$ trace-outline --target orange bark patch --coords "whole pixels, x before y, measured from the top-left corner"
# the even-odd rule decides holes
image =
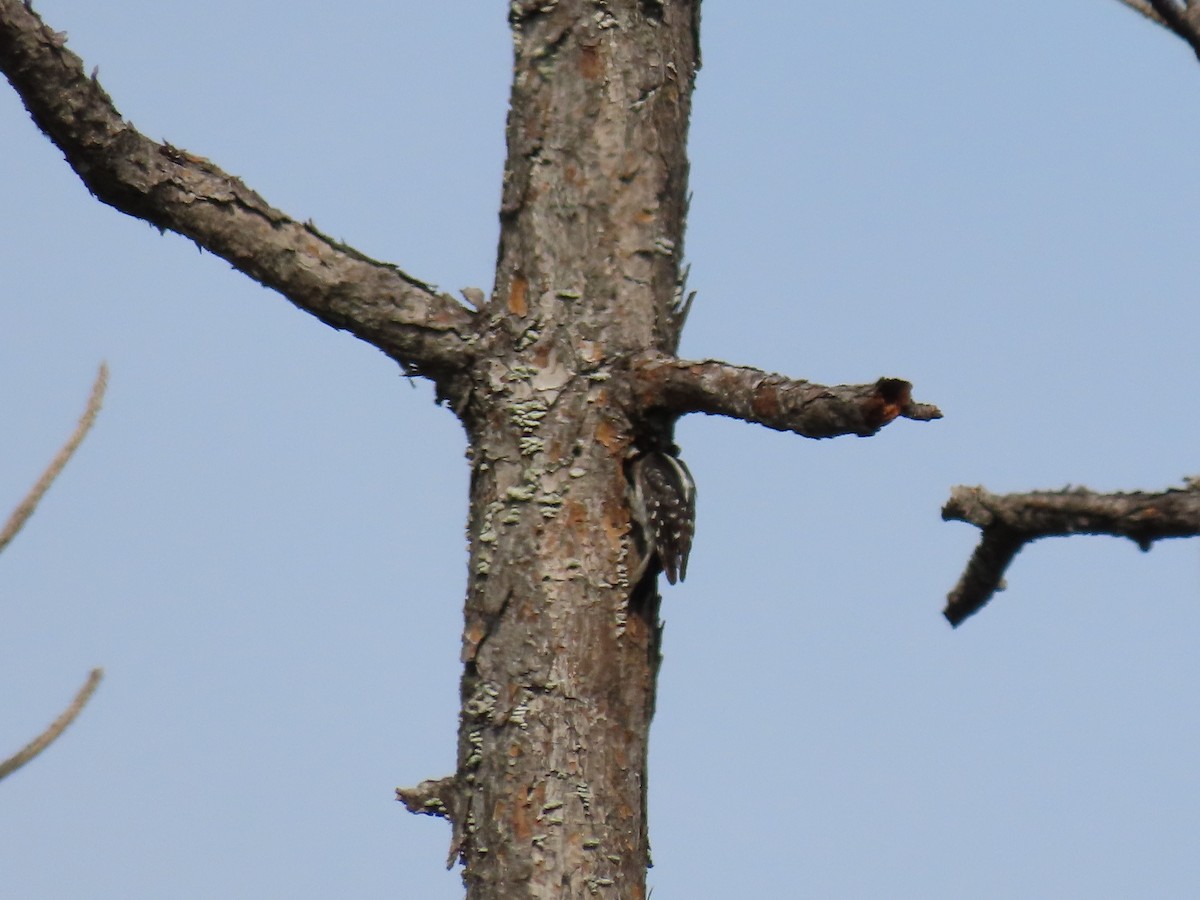
[[[899,379],[885,378],[879,380],[876,385],[876,393],[865,402],[865,417],[872,426],[879,427],[890,423],[901,414],[911,401],[911,384]]]
[[[599,424],[596,430],[595,435],[596,440],[609,450],[616,450],[619,446],[619,435],[616,427],[609,420],[603,420]]]
[[[481,623],[476,622],[468,625],[465,631],[465,645],[462,652],[463,662],[467,662],[474,659],[479,646],[486,634],[486,630]]]
[[[526,789],[524,801],[517,800],[513,817],[513,836],[520,840],[528,840],[532,837],[537,821],[537,816],[543,804],[545,791],[543,785],[538,785],[530,789]],[[510,756],[514,755],[510,749]]]
[[[564,504],[562,517],[565,523],[571,527],[575,527],[583,525],[587,519],[587,510],[584,504],[576,500],[570,500]]]
[[[619,548],[620,544],[628,530],[629,522],[623,506],[612,500],[608,500],[604,503],[602,524],[610,547]]]
[[[514,276],[510,288],[507,305],[509,312],[515,316],[524,317],[528,311],[527,299],[528,281],[524,276],[519,273]]]
[[[576,350],[584,360],[590,363],[598,363],[602,355],[598,343],[588,340],[580,340],[576,342]]]
[[[764,418],[773,418],[779,415],[780,407],[778,391],[773,385],[769,387],[759,387],[755,392],[752,402],[752,408],[756,416]]]
[[[512,822],[512,831],[515,838],[522,841],[527,841],[532,835],[533,831],[534,817],[528,803],[517,803],[513,809]],[[494,810],[494,815],[498,821],[504,821],[501,817],[503,806],[501,801],[497,801]]]
[[[602,75],[604,68],[603,60],[597,47],[584,45],[581,49],[579,68],[580,73],[586,80],[596,80]]]

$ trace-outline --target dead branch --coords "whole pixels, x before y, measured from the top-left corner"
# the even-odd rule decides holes
[[[49,727],[18,752],[7,759],[0,762],[0,781],[36,757],[58,738],[61,734],[76,718],[90,699],[103,675],[102,669],[98,668],[92,670],[84,684],[69,705]]]
[[[1200,3],[1195,0],[1187,0],[1183,3],[1172,0],[1118,0],[1124,5],[1171,31],[1188,43],[1200,59]]]
[[[455,775],[443,778],[426,780],[411,788],[395,788],[396,797],[410,813],[440,817],[450,821],[453,831],[453,835],[446,865],[447,869],[451,868],[458,857],[465,839],[466,829],[462,814],[463,792]]]
[[[1147,0],[1151,6],[1168,28],[1190,45],[1200,59],[1200,5],[1191,0],[1181,5],[1172,0]]]
[[[56,479],[90,430],[100,410],[107,385],[108,373],[107,365],[101,364],[85,409],[72,434],[31,489],[17,506],[0,532],[0,552],[7,546],[34,512],[46,492]],[[77,717],[94,692],[102,676],[102,669],[93,669],[87,680],[67,709],[43,732],[18,752],[0,763],[0,780],[33,759],[51,744]]]
[[[1150,20],[1166,28],[1166,24],[1147,0],[1117,0],[1119,2]]]
[[[0,532],[0,552],[8,545],[33,513],[44,495],[75,452],[94,423],[102,403],[107,384],[108,373],[107,365],[101,364],[84,412],[80,418],[73,433],[61,448],[38,480],[14,510]]]
[[[1160,493],[1097,493],[1081,487],[1057,491],[995,495],[980,487],[955,487],[942,512],[943,519],[967,522],[981,528],[981,538],[959,582],[949,594],[943,614],[954,627],[979,610],[1003,587],[1004,572],[1024,545],[1040,538],[1078,534],[1107,535],[1131,539],[1145,552],[1159,539],[1200,536],[1200,480],[1188,479],[1183,488],[1173,488]]]
[[[942,417],[936,406],[913,402],[910,382],[885,377],[872,384],[827,386],[713,360],[691,361],[662,356],[639,359],[634,365],[635,389],[644,408],[661,408],[678,415],[697,412],[732,417],[813,438],[849,435],[870,436],[899,417],[925,422]]]
[[[85,75],[81,59],[65,47],[66,35],[51,30],[22,0],[0,0],[0,65],[39,128],[61,149],[69,163],[96,198],[130,215],[185,236],[326,323],[349,332],[384,351],[411,372],[441,379],[460,371],[466,365],[473,314],[450,296],[390,265],[375,260],[278,211],[237,178],[222,171],[210,161],[163,142],[150,141],[122,117],[96,78]]]

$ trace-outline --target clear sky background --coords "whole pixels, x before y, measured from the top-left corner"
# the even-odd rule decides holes
[[[680,350],[831,383],[905,377],[947,416],[936,424],[896,423],[871,440],[809,441],[732,421],[689,417],[678,437],[699,484],[699,529],[686,585],[665,589],[665,655],[649,773],[654,898],[1194,898],[1200,879],[1199,545],[1169,541],[1147,554],[1111,537],[1044,541],[1019,556],[1004,594],[955,632],[939,613],[977,538],[973,527],[939,521],[951,485],[981,483],[996,491],[1043,488],[1162,489],[1197,471],[1200,66],[1184,44],[1111,0],[815,3],[707,1],[691,142],[693,202],[686,251],[698,297]],[[443,870],[449,826],[403,812],[391,789],[450,773],[454,763],[467,471],[459,425],[378,351],[310,319],[215,258],[93,201],[5,85],[0,98],[0,515],[17,502],[70,431],[101,359],[113,369],[108,401],[95,430],[0,565],[0,757],[18,749],[63,707],[94,664],[108,672],[92,704],[54,748],[0,785],[0,895],[15,898],[457,898],[459,874]],[[439,2],[37,2],[138,128],[236,172],[277,207],[443,288],[491,287],[510,57],[505,3]]]

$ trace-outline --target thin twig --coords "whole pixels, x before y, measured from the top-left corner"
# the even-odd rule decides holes
[[[61,734],[76,718],[90,699],[103,676],[103,669],[95,668],[90,673],[87,680],[66,709],[49,727],[17,753],[0,763],[0,781],[36,757],[58,738]]]
[[[12,513],[0,533],[0,552],[12,540],[35,510],[44,495],[70,459],[94,423],[101,406],[107,384],[108,370],[105,364],[101,365],[85,410],[78,422],[74,432],[62,447],[39,479]]]

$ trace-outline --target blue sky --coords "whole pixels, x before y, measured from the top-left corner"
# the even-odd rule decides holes
[[[947,414],[939,424],[896,423],[874,438],[812,442],[727,420],[691,417],[678,436],[699,485],[699,527],[687,584],[665,590],[665,655],[649,772],[654,897],[989,898],[1193,897],[1200,874],[1200,776],[1196,770],[1200,554],[1194,542],[1168,542],[1143,555],[1131,543],[1095,537],[1043,542],[1022,552],[998,600],[954,633],[939,612],[976,539],[973,528],[939,521],[950,487],[1160,489],[1198,471],[1196,248],[1200,239],[1200,67],[1185,45],[1111,0],[745,5],[708,0],[692,137],[691,286],[700,291],[680,350],[833,383],[904,377]],[[94,664],[108,673],[91,707],[53,749],[0,786],[0,880],[13,898],[461,897],[458,875],[443,870],[449,828],[402,812],[391,791],[453,768],[466,507],[464,440],[455,420],[377,351],[311,320],[213,257],[94,202],[5,87],[0,90],[0,379],[0,511],[15,504],[71,429],[101,359],[113,369],[108,401],[96,429],[0,565],[0,756],[18,748],[60,710]],[[446,289],[492,283],[509,59],[504,3],[157,3],[38,2],[137,127],[236,172],[276,206]]]

